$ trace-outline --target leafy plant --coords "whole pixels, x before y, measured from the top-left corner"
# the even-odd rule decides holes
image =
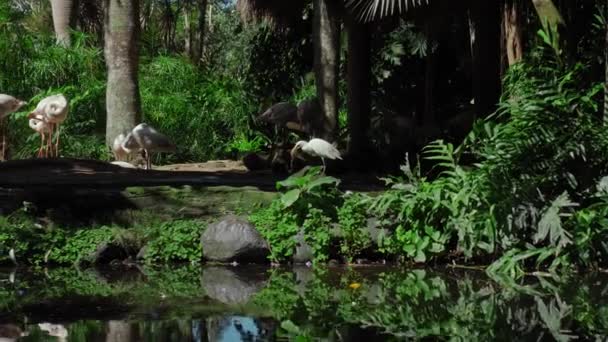
[[[174,221],[161,223],[144,229],[146,241],[148,239],[145,256],[146,262],[150,263],[157,262],[177,262],[181,261],[198,262],[202,259],[202,250],[200,242],[200,238],[203,228],[201,222],[194,220],[176,220]]]

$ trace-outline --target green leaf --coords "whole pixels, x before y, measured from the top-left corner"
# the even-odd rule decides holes
[[[340,182],[341,181],[333,177],[325,176],[327,177],[322,177],[315,180],[308,184],[307,188],[306,186],[307,191],[310,191],[315,188],[326,184],[334,184],[337,186]]]
[[[301,194],[301,190],[297,189],[292,189],[281,196],[281,201],[285,209],[293,205],[299,198]]]
[[[301,331],[299,327],[294,323],[290,320],[286,320],[282,322],[281,323],[281,328],[289,333],[294,334],[300,334]]]

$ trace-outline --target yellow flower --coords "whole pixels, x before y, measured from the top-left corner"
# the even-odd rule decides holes
[[[357,288],[361,287],[361,283],[352,283],[349,285],[349,289],[350,288],[354,290],[359,289]]]

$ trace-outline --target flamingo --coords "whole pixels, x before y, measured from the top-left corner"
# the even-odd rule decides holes
[[[141,123],[134,128],[126,137],[121,146],[128,153],[132,153],[132,151],[142,149],[144,154],[144,158],[146,161],[146,165],[145,169],[151,169],[150,152],[174,152],[176,148],[175,144],[167,137],[157,131],[152,127],[145,123]]]
[[[11,114],[15,112],[25,105],[26,102],[18,99],[10,95],[0,94],[0,124],[2,127],[2,149],[1,153],[0,160],[5,160],[6,144],[6,127],[3,122],[6,117]]]
[[[311,156],[321,158],[323,165],[323,172],[325,172],[326,166],[325,162],[325,158],[333,160],[338,159],[342,159],[341,155],[339,151],[335,146],[328,142],[322,139],[314,138],[307,142],[302,140],[297,142],[291,151],[292,163],[292,169],[293,167],[293,161],[297,155],[298,152],[301,151]]]
[[[124,133],[120,133],[114,140],[112,146],[112,151],[114,155],[116,161],[127,161],[129,157],[130,153],[125,150],[122,145],[123,143],[126,139],[126,135]]]
[[[29,127],[38,133],[41,137],[41,145],[38,151],[38,156],[39,158],[43,157],[43,149],[44,151],[44,157],[48,157],[48,141],[45,149],[44,143],[46,139],[45,138],[46,134],[52,134],[52,128],[50,124],[46,122],[43,115],[35,115],[29,119]]]
[[[53,155],[52,145],[53,146],[52,140],[53,132],[57,132],[57,136],[54,148],[54,155],[58,156],[59,143],[60,137],[59,126],[64,122],[67,117],[69,109],[69,105],[66,97],[62,94],[58,94],[47,97],[40,101],[34,111],[29,114],[27,118],[33,118],[37,115],[43,115],[45,120],[51,127],[51,133],[50,133],[47,145],[51,148],[51,155]]]

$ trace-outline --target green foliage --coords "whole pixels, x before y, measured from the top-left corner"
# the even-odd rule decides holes
[[[160,56],[141,66],[141,84],[142,104],[146,120],[160,131],[172,138],[178,147],[177,155],[165,157],[170,161],[206,160],[222,156],[229,146],[233,146],[243,139],[247,131],[247,121],[252,108],[242,85],[238,80],[220,76],[207,76],[198,72],[196,67],[183,58]]]
[[[336,208],[341,202],[341,197],[337,187],[339,180],[326,176],[320,176],[320,167],[307,168],[283,181],[277,183],[277,188],[282,191],[281,196],[268,207],[253,213],[250,217],[251,221],[269,243],[271,248],[271,259],[276,262],[286,261],[293,254],[296,244],[295,237],[303,227],[305,240],[310,243],[315,252],[316,259],[321,260],[327,259],[330,242],[330,222],[336,218]]]
[[[146,262],[164,262],[164,263],[181,261],[198,262],[202,259],[202,252],[200,238],[203,230],[201,222],[194,220],[175,220],[175,221],[160,223],[144,228],[145,238],[148,242],[145,256]]]
[[[269,244],[271,253],[269,257],[274,262],[280,262],[285,261],[293,255],[296,245],[296,241],[294,238],[298,233],[300,229],[297,223],[297,217],[294,213],[286,212],[283,208],[282,203],[274,200],[268,208],[264,208],[255,212],[249,216],[249,220],[253,223],[256,228]]]
[[[367,225],[367,208],[369,200],[365,195],[357,194],[353,194],[346,197],[343,204],[338,210],[337,216],[339,226],[341,230],[340,249],[341,254],[350,262],[357,256],[367,249],[373,246],[370,235],[365,229]]]
[[[313,207],[309,203],[309,209],[302,225],[305,235],[305,239],[312,249],[316,262],[320,262],[327,261],[329,258],[331,239],[330,229],[331,231],[331,219],[325,215],[323,210]]]
[[[114,242],[112,228],[103,226],[98,228],[77,230],[73,234],[65,235],[61,232],[51,233],[49,241],[50,247],[48,258],[49,261],[61,264],[74,264],[83,261],[88,261],[89,256],[94,253],[97,247],[104,243],[110,243]]]

